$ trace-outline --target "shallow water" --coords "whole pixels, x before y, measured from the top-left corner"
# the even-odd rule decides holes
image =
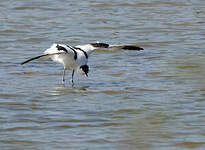
[[[205,145],[205,60],[205,41],[205,0],[184,0],[156,1],[152,0],[140,1],[105,0],[96,2],[90,0],[86,1],[20,0],[5,0],[0,2],[0,58],[0,144],[1,150],[43,149],[47,150],[56,149],[71,149],[84,150],[91,149],[132,150],[136,149],[147,150],[172,150],[203,149]],[[115,44],[137,44],[143,47],[145,51],[98,51],[89,58],[90,72],[88,78],[79,75],[75,77],[75,87],[71,87],[68,81],[64,87],[61,83],[62,66],[46,60],[35,61],[22,67],[19,63],[30,57],[39,55],[54,42],[67,43],[72,45],[89,43],[99,41]],[[69,81],[71,74],[70,70],[65,78]]]

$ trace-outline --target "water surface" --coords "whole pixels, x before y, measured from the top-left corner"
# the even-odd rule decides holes
[[[18,0],[5,0],[0,3],[0,47],[1,51],[0,70],[0,150],[22,149],[60,149],[65,150],[69,149],[78,150],[97,149],[102,150],[106,149],[115,150],[123,149],[158,150],[172,150],[203,149],[205,145],[205,81],[204,77],[205,71],[204,47],[205,43],[205,2],[201,0],[175,0],[165,1],[161,0],[131,1],[114,0],[86,1]],[[65,86],[61,85],[62,66],[46,60],[35,61],[22,67],[19,63],[30,57],[39,55],[54,42],[65,43],[72,45],[91,43],[96,41],[100,41],[115,44],[137,44],[143,47],[145,51],[98,51],[89,58],[90,72],[88,78],[79,75],[75,77],[76,86],[72,88],[68,81]],[[70,70],[65,78],[69,81],[71,74]]]

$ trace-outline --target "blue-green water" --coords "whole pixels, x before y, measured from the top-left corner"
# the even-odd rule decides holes
[[[131,1],[116,0],[112,1],[85,1],[21,0],[2,0],[0,4],[0,108],[0,150],[40,149],[47,150],[65,150],[69,149],[76,150],[105,149],[116,150],[133,150],[137,149],[144,150],[171,150],[204,149],[205,143],[205,44],[205,0],[175,0],[165,1],[161,0]],[[65,86],[61,85],[62,65],[43,60],[36,61],[22,67],[19,63],[30,57],[42,54],[53,42],[66,43],[72,45],[91,43],[96,41],[100,41],[112,44],[137,44],[143,47],[145,51],[98,51],[89,58],[90,72],[88,78],[79,75],[75,77],[75,85],[73,89],[67,81]],[[71,76],[71,70],[66,77],[68,82]]]

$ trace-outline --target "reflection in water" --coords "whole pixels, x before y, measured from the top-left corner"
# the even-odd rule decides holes
[[[77,86],[71,87],[73,86],[69,85],[68,86],[63,84],[62,85],[55,87],[48,91],[47,92],[48,95],[55,96],[67,95],[72,94],[81,94],[79,93],[83,94],[87,94],[92,93],[88,91],[89,87],[90,86],[83,86],[75,87]]]

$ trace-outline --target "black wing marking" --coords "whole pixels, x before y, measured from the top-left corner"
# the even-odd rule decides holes
[[[65,52],[68,52],[67,49],[62,46],[61,46],[57,44],[56,48],[60,51],[61,50]]]
[[[77,53],[75,49],[76,48],[71,47],[73,46],[67,45],[65,46],[69,47],[72,51],[73,49],[74,55],[74,60],[78,59],[77,58]]]
[[[100,48],[108,48],[109,46],[109,44],[103,43],[90,43],[93,47]]]
[[[82,49],[78,47],[73,47],[76,49],[82,51],[87,59],[88,59],[88,54],[86,53],[87,52]]]
[[[136,50],[141,51],[139,50],[144,50],[144,49],[138,46],[134,45],[118,45],[114,46],[104,43],[91,43],[92,46],[96,48],[109,48],[116,47],[117,49],[117,47],[124,50]]]

